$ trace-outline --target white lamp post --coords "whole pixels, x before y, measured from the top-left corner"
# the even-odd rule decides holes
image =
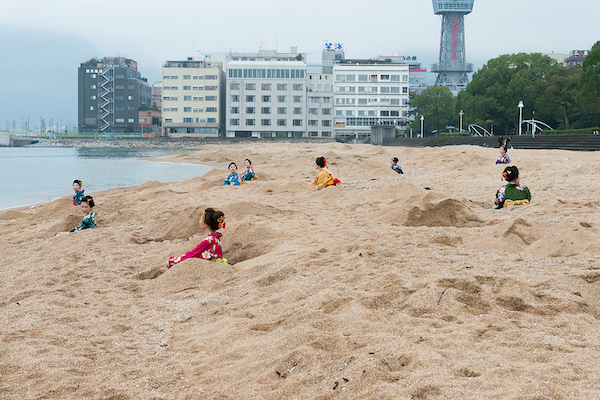
[[[421,137],[424,138],[424,117],[422,116],[420,117],[421,123]]]
[[[523,108],[524,106],[523,101],[519,101],[518,105],[519,111],[519,124],[518,135],[521,135],[522,133],[522,114]]]
[[[535,133],[537,128],[535,120],[535,111],[532,111],[532,137],[535,137]]]
[[[462,109],[461,109],[459,113],[460,118],[459,125],[459,133],[463,131],[462,126],[463,117],[464,113]]]

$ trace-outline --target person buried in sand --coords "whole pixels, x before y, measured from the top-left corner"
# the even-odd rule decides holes
[[[244,163],[246,169],[242,175],[241,178],[242,182],[245,181],[250,180],[254,180],[258,179],[258,178],[253,169],[252,164],[250,159],[246,159]]]
[[[496,161],[495,164],[507,164],[511,162],[511,160],[509,156],[507,154],[507,147],[505,146],[501,146],[500,149],[500,155]]]
[[[507,184],[499,188],[496,194],[494,209],[499,209],[505,207],[519,205],[528,205],[531,199],[531,195],[528,187],[520,184],[520,178],[518,168],[515,166],[510,166],[505,168],[501,178],[507,181]]]
[[[399,174],[403,174],[403,172],[401,168],[398,164],[399,160],[397,157],[395,157],[391,159],[391,165],[390,167],[391,169]]]
[[[80,205],[82,211],[85,215],[83,219],[79,225],[71,231],[67,232],[60,232],[55,235],[60,235],[82,230],[87,229],[96,228],[96,219],[97,213],[92,211],[92,209],[95,205],[92,196],[86,196],[82,198]]]
[[[241,184],[242,182],[237,172],[237,166],[235,162],[231,162],[228,167],[229,171],[230,169],[230,174],[226,177],[221,186],[227,186],[229,185],[233,186],[237,186]]]
[[[319,175],[310,183],[320,189],[330,186],[335,186],[342,182],[333,176],[326,166],[327,162],[324,157],[318,157],[315,161],[315,168],[320,170]]]
[[[216,231],[221,228],[225,228],[225,217],[222,211],[215,211],[213,208],[206,208],[199,223],[200,227],[207,235],[197,247],[181,256],[174,256],[170,257],[167,264],[167,269],[189,258],[199,258],[211,261],[224,263],[227,264],[227,260],[223,258],[222,251],[221,239],[222,234]]]
[[[75,193],[73,197],[73,205],[80,205],[81,201],[84,197],[84,190],[81,189],[82,185],[82,181],[75,179],[73,183],[73,189]]]

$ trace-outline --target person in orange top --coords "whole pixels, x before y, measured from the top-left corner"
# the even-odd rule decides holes
[[[311,184],[311,185],[316,186],[320,189],[330,186],[335,186],[342,182],[333,176],[326,166],[327,163],[324,157],[318,157],[315,161],[315,168],[321,171]]]

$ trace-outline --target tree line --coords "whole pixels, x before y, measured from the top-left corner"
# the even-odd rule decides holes
[[[415,118],[411,125],[413,131],[421,132],[421,116],[424,117],[424,132],[429,135],[433,132],[445,131],[447,126],[458,126],[459,114],[463,110],[463,130],[471,123],[483,126],[489,131],[491,126],[499,134],[510,134],[518,131],[519,119],[518,102],[523,101],[523,119],[529,119],[533,116],[556,129],[567,130],[600,126],[600,41],[597,41],[589,52],[581,66],[566,68],[551,58],[538,53],[529,54],[521,53],[501,56],[490,60],[479,70],[473,74],[472,79],[468,86],[455,97],[447,87],[430,87],[410,100],[411,113]]]

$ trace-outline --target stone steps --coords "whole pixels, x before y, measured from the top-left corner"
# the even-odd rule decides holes
[[[540,135],[533,137],[528,135],[516,136],[511,137],[511,146],[517,149],[555,149],[579,151],[600,151],[600,135],[585,135]],[[451,137],[429,138],[396,138],[392,141],[384,144],[387,146],[425,147],[428,146],[467,145],[474,145],[490,147],[498,147],[498,136],[492,137]]]

